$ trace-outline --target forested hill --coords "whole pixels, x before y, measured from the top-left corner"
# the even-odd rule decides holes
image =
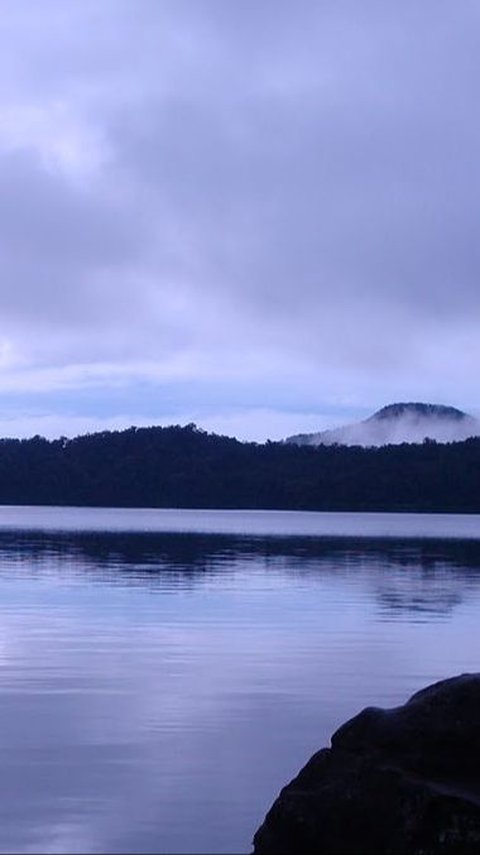
[[[371,448],[336,446],[302,447],[279,443],[242,443],[234,439],[208,434],[190,425],[186,427],[140,428],[86,435],[71,440],[61,439],[49,441],[38,436],[28,440],[0,439],[0,504],[34,504],[212,508],[259,508],[325,510],[362,510],[480,512],[480,437],[449,445],[427,441],[419,445],[402,445]]]

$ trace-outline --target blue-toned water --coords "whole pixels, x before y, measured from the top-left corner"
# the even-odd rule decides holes
[[[479,649],[480,587],[480,517],[470,516],[28,508],[0,508],[0,850],[6,852],[249,852],[253,834],[278,791],[340,723],[367,704],[393,705],[433,680],[464,671],[480,670]]]

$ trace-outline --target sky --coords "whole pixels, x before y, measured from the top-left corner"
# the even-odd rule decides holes
[[[423,401],[453,405],[479,415],[480,313],[480,116],[477,105],[480,68],[480,5],[474,0],[296,0],[30,0],[0,0],[0,436],[60,436],[132,425],[196,423],[207,430],[262,441],[350,422],[394,401]]]

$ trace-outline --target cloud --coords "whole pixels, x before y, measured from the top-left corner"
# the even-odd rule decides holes
[[[107,366],[105,388],[145,366],[145,378],[159,372],[164,383],[177,384],[179,363],[186,379],[205,382],[221,373],[237,391],[256,368],[239,408],[232,400],[230,414],[252,407],[251,397],[271,395],[271,376],[284,376],[294,399],[305,388],[305,398],[286,407],[322,418],[336,401],[339,419],[347,403],[356,410],[398,399],[434,399],[476,410],[480,407],[472,365],[480,355],[473,322],[480,307],[478,238],[478,122],[475,85],[480,63],[474,36],[479,12],[472,3],[408,2],[393,8],[379,2],[300,3],[294,13],[289,3],[158,2],[148,0],[71,4],[48,0],[39,8],[20,2],[5,9],[0,70],[9,83],[0,93],[3,124],[0,134],[0,354],[0,388],[62,373],[75,389],[82,364],[95,377]],[[278,393],[265,409],[283,410],[285,394]],[[184,398],[184,412],[194,411],[192,399]]]

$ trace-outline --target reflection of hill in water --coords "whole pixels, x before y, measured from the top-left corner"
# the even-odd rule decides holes
[[[384,574],[379,580],[375,593],[383,617],[391,621],[392,617],[415,616],[420,620],[429,615],[446,616],[457,606],[461,604],[465,593],[472,585],[478,585],[480,578],[480,571],[473,575],[469,572],[467,578],[450,566],[439,567],[428,571],[413,565],[399,574],[394,571],[391,575]]]
[[[256,537],[221,535],[162,533],[53,533],[0,531],[0,573],[10,572],[18,565],[47,573],[55,564],[55,572],[88,574],[91,580],[123,585],[159,587],[181,581],[182,587],[190,587],[223,574],[245,573],[252,565],[266,573],[309,579],[329,575],[365,585],[371,590],[385,619],[405,616],[421,618],[422,614],[446,615],[459,605],[469,590],[480,586],[480,542],[474,541],[370,539],[366,538]]]

